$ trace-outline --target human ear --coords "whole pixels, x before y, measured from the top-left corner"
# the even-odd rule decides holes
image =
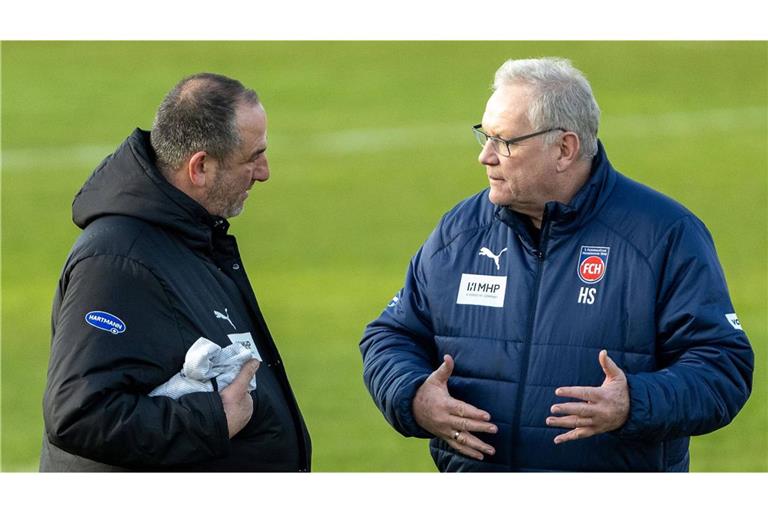
[[[205,151],[199,151],[192,155],[187,162],[187,174],[192,185],[196,187],[205,187],[206,177],[209,169],[206,169],[206,163],[210,168],[209,157]]]
[[[565,132],[560,141],[558,146],[559,152],[557,163],[557,172],[564,172],[577,160],[580,147],[580,141],[578,135],[573,132]]]

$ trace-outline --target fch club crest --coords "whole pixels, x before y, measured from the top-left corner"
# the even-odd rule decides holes
[[[594,284],[600,281],[605,275],[610,248],[609,247],[581,246],[579,261],[577,272],[580,279],[587,284]]]

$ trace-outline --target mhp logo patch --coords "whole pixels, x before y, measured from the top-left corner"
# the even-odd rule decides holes
[[[581,246],[579,261],[577,272],[580,279],[587,284],[594,284],[600,281],[605,275],[610,248],[609,247]]]
[[[93,311],[85,314],[85,321],[90,325],[99,329],[110,332],[116,335],[125,332],[126,328],[126,324],[116,316],[103,311]]]

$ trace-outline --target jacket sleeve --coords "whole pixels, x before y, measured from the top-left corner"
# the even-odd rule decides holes
[[[389,303],[380,316],[366,327],[360,346],[363,358],[363,373],[364,381],[375,402],[389,423],[404,436],[434,437],[416,423],[412,411],[412,402],[418,388],[437,367],[433,332],[428,301],[426,295],[426,278],[424,268],[428,243],[419,250],[410,263],[404,286]],[[433,232],[432,241],[438,235]]]
[[[709,433],[728,424],[743,406],[751,393],[754,357],[750,344],[736,317],[711,237],[705,226],[698,219],[688,216],[673,227],[664,243],[656,250],[660,268],[656,315],[657,327],[656,352],[658,372],[627,374],[630,393],[630,413],[627,423],[616,433],[623,437],[660,440]]]
[[[135,260],[119,256],[92,256],[77,262],[63,277],[54,307],[52,343],[47,387],[44,398],[44,421],[49,441],[68,452],[100,462],[123,467],[148,469],[202,461],[227,455],[230,448],[226,418],[218,393],[192,393],[173,400],[167,397],[148,397],[148,393],[181,369],[186,351],[172,305],[161,283],[148,269]],[[100,310],[116,317],[125,325],[125,330],[116,334],[93,326],[86,322],[86,314]]]

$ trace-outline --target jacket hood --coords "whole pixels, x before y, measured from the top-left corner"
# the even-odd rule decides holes
[[[97,167],[74,198],[72,209],[74,223],[82,229],[98,218],[107,215],[121,215],[134,217],[176,232],[195,247],[207,247],[211,245],[213,227],[228,227],[227,221],[209,214],[205,208],[166,180],[156,166],[156,158],[150,142],[149,132],[137,128],[122,144]]]

